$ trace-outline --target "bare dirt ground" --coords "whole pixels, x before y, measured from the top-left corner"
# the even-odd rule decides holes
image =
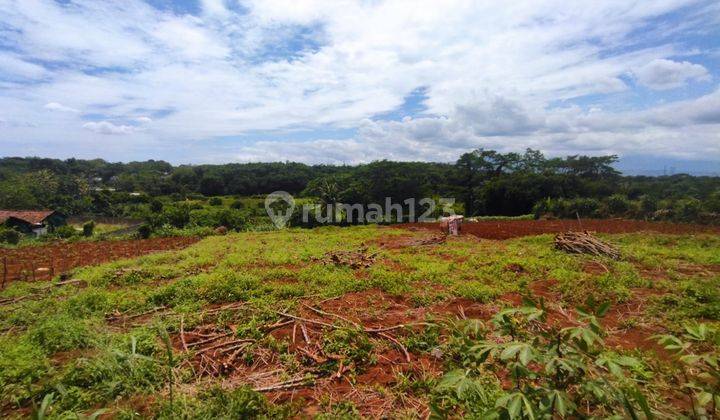
[[[29,281],[50,279],[56,275],[77,267],[97,264],[125,258],[130,258],[155,252],[180,249],[197,242],[200,238],[190,237],[170,237],[135,240],[93,241],[67,243],[59,243],[41,246],[32,246],[13,249],[0,249],[0,265],[7,264],[0,273],[0,280],[6,284],[15,281],[22,280]]]
[[[461,234],[470,234],[481,238],[502,240],[517,237],[564,232],[572,230],[577,231],[588,231],[611,234],[641,232],[646,231],[667,234],[686,234],[709,233],[720,234],[720,227],[688,224],[680,224],[660,222],[653,222],[619,219],[584,219],[580,221],[574,220],[511,220],[489,221],[467,222],[463,224],[461,230]],[[402,229],[440,231],[440,223],[407,223],[392,226]]]

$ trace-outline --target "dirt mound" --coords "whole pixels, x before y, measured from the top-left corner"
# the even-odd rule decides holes
[[[371,266],[375,261],[377,253],[368,253],[368,247],[365,246],[356,251],[331,251],[326,253],[321,257],[310,258],[312,261],[319,262],[326,265],[347,266],[353,269],[367,268]]]
[[[690,234],[703,233],[720,234],[720,227],[686,224],[679,224],[660,222],[650,222],[620,219],[587,219],[579,222],[575,220],[512,220],[490,221],[467,222],[462,225],[462,234],[468,234],[487,239],[506,239],[518,237],[552,233],[556,234],[573,230],[586,230],[601,233],[627,233],[647,231],[669,234]],[[392,226],[398,228],[412,230],[420,230],[437,231],[441,228],[439,223],[407,223]]]

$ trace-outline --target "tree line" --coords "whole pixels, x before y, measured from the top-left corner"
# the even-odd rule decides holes
[[[463,154],[453,163],[377,161],[358,165],[310,165],[288,162],[174,166],[164,161],[113,163],[98,159],[92,160],[7,157],[0,159],[0,209],[54,208],[67,214],[89,214],[124,216],[133,205],[152,202],[153,197],[166,196],[178,201],[209,196],[257,196],[280,190],[296,195],[315,198],[322,202],[366,203],[384,203],[387,196],[395,203],[408,199],[454,197],[459,204],[458,209],[468,216],[535,214],[540,217],[602,217],[615,216],[713,221],[720,212],[720,178],[679,175],[654,177],[624,176],[614,168],[618,156],[572,156],[548,158],[539,151],[530,149],[522,153],[502,153],[492,150],[479,149]]]

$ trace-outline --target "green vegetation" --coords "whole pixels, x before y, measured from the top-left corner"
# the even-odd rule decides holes
[[[50,283],[11,282],[0,294],[0,403],[3,417],[20,417],[34,410],[48,418],[74,418],[103,411],[118,418],[280,418],[306,415],[324,418],[387,417],[414,418],[432,412],[440,417],[532,418],[606,416],[648,417],[713,416],[719,398],[717,373],[720,269],[718,236],[629,234],[602,236],[622,250],[621,261],[555,251],[551,234],[496,242],[468,237],[450,238],[444,243],[416,245],[429,234],[373,225],[260,232],[231,232],[223,236],[211,236],[186,249],[78,269],[70,275],[78,283],[46,288]],[[231,364],[228,351],[216,365],[201,357],[201,341],[219,334],[238,348]],[[357,251],[374,257],[371,264],[354,268],[324,258],[328,252]],[[268,400],[262,389],[280,384],[302,390],[290,401],[280,389]],[[225,199],[219,209],[233,202]]]
[[[623,176],[613,168],[617,156],[570,156],[563,158],[548,158],[538,151],[529,149],[524,153],[506,153],[480,149],[462,155],[454,164],[380,161],[354,166],[307,165],[296,163],[260,163],[188,166],[174,166],[162,161],[111,163],[100,160],[21,158],[0,158],[0,208],[15,209],[52,208],[69,215],[97,215],[143,218],[165,214],[171,224],[187,223],[187,209],[163,211],[165,206],[196,205],[199,201],[211,207],[227,207],[233,210],[245,210],[245,218],[252,218],[265,195],[278,190],[311,199],[318,203],[384,204],[387,197],[394,203],[402,203],[407,199],[454,197],[457,201],[456,211],[469,216],[515,216],[531,214],[561,217],[613,217],[620,216],[653,219],[717,223],[720,210],[720,178],[680,175],[657,177]],[[416,204],[416,211],[423,212],[423,206]]]

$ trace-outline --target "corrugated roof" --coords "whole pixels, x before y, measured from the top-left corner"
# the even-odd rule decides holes
[[[29,223],[36,224],[40,224],[44,220],[55,212],[51,210],[34,211],[30,210],[0,210],[0,223],[4,222],[11,217],[25,221]]]

